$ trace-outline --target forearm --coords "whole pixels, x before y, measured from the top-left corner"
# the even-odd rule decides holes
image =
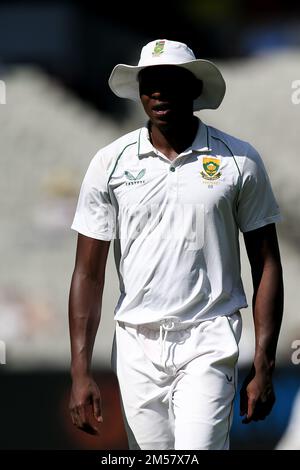
[[[75,270],[73,274],[70,291],[69,302],[69,322],[71,345],[71,372],[72,376],[84,375],[88,375],[90,372],[92,355],[95,338],[100,321],[102,297],[104,284],[104,281],[100,282],[90,277],[85,274]]]
[[[253,313],[255,329],[255,348],[254,365],[256,370],[262,369],[272,371],[275,365],[276,349],[281,325],[283,310],[283,288],[282,271],[280,263],[273,261],[265,265],[262,271],[260,280],[254,288],[253,305]]]

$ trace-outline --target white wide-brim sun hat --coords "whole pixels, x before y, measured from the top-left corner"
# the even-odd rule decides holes
[[[138,74],[143,68],[161,65],[173,65],[185,68],[194,74],[197,79],[202,80],[203,84],[202,92],[200,96],[194,100],[194,111],[198,111],[202,109],[214,109],[218,108],[222,101],[225,94],[226,88],[225,82],[221,73],[215,64],[210,61],[196,58],[192,50],[184,43],[164,39],[152,41],[142,48],[140,59],[137,66],[122,64],[115,65],[108,82],[111,89],[118,97],[125,98],[136,101],[140,101],[138,77]]]

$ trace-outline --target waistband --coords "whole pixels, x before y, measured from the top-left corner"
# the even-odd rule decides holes
[[[195,327],[204,322],[210,321],[214,321],[218,317],[226,316],[230,318],[241,315],[239,310],[235,310],[235,311],[229,314],[225,315],[219,315],[215,317],[208,319],[199,319],[198,321],[188,322],[184,322],[178,317],[168,317],[155,322],[144,323],[140,324],[136,324],[125,322],[121,320],[117,320],[120,326],[130,327],[141,330],[146,329],[157,331],[160,331],[161,329],[169,331],[176,331],[185,330],[190,328]]]
[[[139,324],[133,324],[125,322],[118,320],[120,326],[124,325],[127,327],[132,327],[138,329],[147,329],[156,331],[160,331],[162,329],[168,331],[174,331],[185,330],[192,327],[199,325],[202,321],[196,322],[183,322],[177,318],[167,318],[154,322]]]

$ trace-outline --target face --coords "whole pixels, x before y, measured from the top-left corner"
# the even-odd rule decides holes
[[[142,70],[139,75],[139,83],[140,97],[145,111],[153,124],[159,127],[166,126],[183,120],[193,115],[193,101],[201,92],[201,82],[195,78],[193,74],[187,70],[181,67],[164,65],[165,66],[156,66],[148,67]]]

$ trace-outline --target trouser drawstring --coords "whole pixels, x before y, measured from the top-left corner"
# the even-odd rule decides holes
[[[168,332],[172,330],[174,327],[174,321],[173,321],[166,323],[162,323],[160,326],[159,336],[160,352],[160,362],[162,363],[165,352],[165,345]],[[167,359],[165,356],[164,363],[164,367],[166,367],[166,363]]]

